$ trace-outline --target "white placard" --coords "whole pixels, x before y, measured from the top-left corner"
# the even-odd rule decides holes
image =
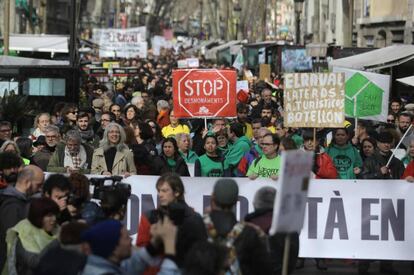
[[[198,68],[199,66],[199,59],[197,58],[187,58],[187,66],[190,68]]]
[[[242,81],[237,81],[236,88],[236,92],[238,93],[242,90],[246,92],[247,93],[249,93],[249,88],[248,81],[246,80],[240,80]]]
[[[279,232],[283,233],[289,233],[300,232],[303,226],[304,215],[306,203],[306,200],[311,173],[311,169],[313,161],[313,152],[305,152],[301,150],[291,150],[282,152],[281,171],[279,181],[281,184],[277,194],[277,199],[275,200],[272,224],[270,231],[271,236]]]

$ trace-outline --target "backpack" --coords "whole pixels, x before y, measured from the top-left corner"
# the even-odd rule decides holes
[[[243,230],[246,224],[238,222],[233,226],[231,231],[227,233],[226,237],[217,236],[217,232],[215,228],[214,224],[211,219],[210,215],[206,214],[203,218],[204,223],[206,227],[208,238],[208,242],[217,244],[226,248],[227,248],[228,254],[226,268],[226,275],[242,275],[239,262],[237,258],[237,253],[234,244],[236,240]]]

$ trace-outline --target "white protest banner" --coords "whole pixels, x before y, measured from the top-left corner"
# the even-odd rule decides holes
[[[411,212],[414,207],[414,184],[401,180],[311,180],[308,192],[307,206],[305,213],[304,225],[300,237],[300,257],[312,258],[388,259],[393,260],[414,260],[414,222]],[[140,215],[156,207],[157,203],[157,193],[155,187],[158,176],[130,176],[123,181],[131,184],[132,190],[126,222],[130,234],[136,234]],[[198,212],[202,214],[210,204],[211,194],[216,178],[197,178],[183,177],[186,202]],[[260,188],[266,186],[273,186],[279,190],[279,183],[268,179],[259,179],[252,181],[246,178],[237,178],[239,189],[239,201],[237,207],[237,218],[242,219],[248,213],[254,211],[252,204],[255,192]]]
[[[344,126],[344,73],[295,73],[285,75],[284,108],[285,113],[284,120],[285,127],[325,127],[336,128]]]
[[[306,203],[307,192],[311,174],[311,169],[313,162],[313,153],[300,150],[291,150],[282,152],[281,172],[280,174],[279,181],[280,185],[277,194],[277,198],[274,204],[274,209],[270,234],[273,235],[276,233],[289,233],[300,232],[303,226],[304,215]]]
[[[146,27],[136,27],[138,28],[120,29],[93,29],[93,41],[99,45],[99,57],[122,57],[127,58],[138,57],[146,58],[147,54]]]
[[[345,74],[345,116],[360,118],[371,120],[386,122],[388,111],[388,103],[390,87],[390,76],[381,74],[335,67],[332,71]]]
[[[316,180],[311,182],[309,189],[307,206],[304,227],[300,236],[300,257],[323,258],[377,259],[400,260],[414,260],[414,220],[411,213],[414,206],[414,199],[412,195],[414,191],[414,184],[401,180]]]

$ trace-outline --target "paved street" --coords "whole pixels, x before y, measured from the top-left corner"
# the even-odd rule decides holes
[[[348,260],[327,260],[328,270],[326,271],[321,271],[316,268],[315,261],[310,259],[305,261],[305,268],[296,271],[292,274],[299,275],[304,275],[317,274],[330,275],[357,274],[357,266],[356,262],[352,262]],[[405,275],[414,274],[411,269],[411,262],[395,262],[394,267],[398,271],[400,275]],[[371,263],[370,274],[372,275],[383,274],[379,272],[379,262]]]

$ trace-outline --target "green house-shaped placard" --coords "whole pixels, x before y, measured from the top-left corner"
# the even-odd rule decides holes
[[[345,84],[345,115],[353,117],[362,117],[380,115],[382,111],[382,104],[384,91],[374,83],[370,81],[367,77],[360,73],[355,73],[352,77],[347,80]],[[354,103],[356,99],[356,110],[354,107]]]

